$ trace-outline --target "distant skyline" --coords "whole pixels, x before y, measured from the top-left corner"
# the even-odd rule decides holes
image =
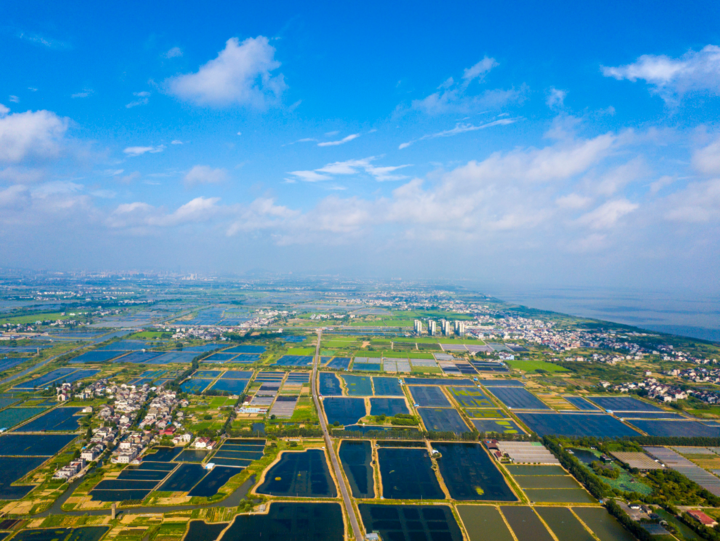
[[[720,294],[720,6],[714,2],[658,5],[650,2],[516,3],[511,8],[495,3],[282,3],[258,4],[32,2],[5,6],[0,36],[0,249],[3,267],[109,270],[138,269],[209,273],[244,273],[258,268],[283,273],[334,273],[362,277],[470,280],[477,283],[690,290],[699,294]]]

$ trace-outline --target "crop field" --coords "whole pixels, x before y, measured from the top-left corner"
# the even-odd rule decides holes
[[[503,411],[499,409],[486,409],[467,409],[466,412],[470,418],[477,419],[497,419],[506,417]]]
[[[473,424],[480,434],[488,433],[511,434],[521,434],[523,432],[513,420],[509,419],[496,420],[482,419],[480,420],[472,420]]]
[[[452,407],[449,401],[442,391],[440,387],[432,386],[413,386],[409,388],[413,401],[420,406],[439,407]]]
[[[626,530],[622,526],[622,525],[603,508],[588,508],[578,507],[573,510],[578,516],[598,537],[602,541],[633,541],[634,537]]]
[[[519,541],[553,541],[552,537],[531,507],[501,507],[502,513]]]
[[[514,387],[491,387],[489,391],[506,406],[511,409],[542,410],[548,410],[551,409],[536,397],[524,388]]]
[[[558,365],[546,361],[524,360],[510,360],[506,363],[513,369],[533,373],[539,373],[546,372],[550,373],[563,372],[568,372],[568,370]]]
[[[381,448],[377,451],[382,483],[383,495],[385,499],[432,499],[439,500],[446,498],[439,484],[426,449],[400,448]]]
[[[458,505],[457,509],[463,523],[469,535],[470,541],[482,541],[489,539],[496,541],[516,541],[499,511],[495,506]]]
[[[440,472],[452,498],[456,500],[501,501],[518,501],[516,497],[490,457],[479,443],[433,443],[432,448],[440,452],[441,457],[437,460]]]
[[[445,541],[463,541],[463,534],[449,507],[444,505],[430,506],[387,505],[359,504],[359,509],[364,526],[368,532],[378,532],[383,540],[400,540],[433,539]]]
[[[494,407],[493,403],[480,389],[468,387],[447,387],[448,391],[463,408],[477,408]]]
[[[418,408],[417,410],[425,426],[428,431],[447,431],[459,434],[470,431],[460,415],[455,409],[449,408]]]
[[[319,449],[310,449],[300,452],[283,452],[279,461],[270,468],[265,476],[265,480],[257,489],[257,493],[277,496],[298,497],[337,497],[337,492],[329,471],[324,451]]]
[[[360,418],[367,416],[364,398],[334,397],[323,398],[323,407],[329,424],[333,425],[336,423],[343,426],[352,425],[357,423]]]
[[[521,421],[540,436],[551,435],[556,435],[574,437],[589,436],[614,438],[628,436],[637,436],[638,433],[611,416],[604,414],[568,413],[528,413],[522,412],[517,414]]]
[[[575,516],[568,508],[558,507],[535,507],[536,511],[555,534],[557,538],[562,540],[566,539],[576,541],[594,541],[593,536],[589,533]]]

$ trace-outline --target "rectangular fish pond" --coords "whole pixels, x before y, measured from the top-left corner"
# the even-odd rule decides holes
[[[282,452],[279,460],[266,472],[264,482],[256,489],[257,493],[275,496],[300,497],[337,497],[337,492],[329,471],[324,451],[319,449],[311,449],[299,452]]]
[[[372,454],[371,441],[361,441],[343,440],[340,445],[339,452],[340,460],[352,490],[353,497],[358,498],[375,498],[373,469],[371,464],[373,459]]]
[[[443,500],[445,496],[437,480],[427,449],[405,448],[378,448],[378,456],[383,492],[382,496],[386,499],[419,499]]]
[[[349,397],[350,396],[373,396],[371,376],[364,376],[342,375],[347,387]]]
[[[322,396],[342,396],[342,391],[339,378],[334,373],[319,373],[319,394]]]
[[[181,464],[177,470],[160,486],[158,490],[164,492],[189,492],[208,472],[203,467],[197,464]]]
[[[444,541],[463,541],[463,535],[449,507],[445,505],[424,506],[360,504],[358,505],[363,523],[367,532],[375,532],[379,534],[382,540],[397,541],[433,540]]]
[[[447,408],[423,408],[417,408],[417,410],[425,426],[428,431],[443,432],[452,432],[456,434],[461,434],[467,432],[471,432],[470,428],[466,425],[459,413],[455,409]]]
[[[336,397],[326,397],[322,402],[329,425],[338,424],[344,426],[356,424],[361,418],[367,416],[364,398]]]
[[[374,397],[369,399],[370,401],[370,415],[376,416],[378,415],[393,416],[397,414],[410,414],[404,398],[382,398]]]
[[[439,407],[451,408],[451,404],[440,387],[434,386],[413,386],[409,388],[413,401],[420,406]]]
[[[80,416],[75,416],[83,409],[78,407],[60,407],[52,410],[38,417],[21,427],[19,431],[26,432],[63,431],[72,431],[77,430],[79,426]]]

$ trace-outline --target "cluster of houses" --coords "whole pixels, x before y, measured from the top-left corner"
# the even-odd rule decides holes
[[[139,429],[146,429],[153,426],[162,431],[170,429],[169,433],[162,435],[173,435],[175,430],[172,426],[172,416],[173,412],[178,405],[177,394],[173,391],[157,389],[157,394],[149,403],[146,414],[139,424]]]
[[[71,461],[69,464],[59,469],[54,473],[53,478],[58,479],[68,480],[80,473],[84,469],[86,465],[86,460],[82,458]]]
[[[668,403],[677,401],[687,399],[689,393],[696,394],[692,391],[686,391],[677,386],[659,382],[654,378],[648,378],[641,382],[630,382],[612,386],[606,382],[600,383],[606,388],[610,387],[615,392],[647,391],[646,397],[661,402]]]

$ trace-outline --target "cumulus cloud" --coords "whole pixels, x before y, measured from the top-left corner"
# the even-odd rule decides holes
[[[592,201],[592,198],[575,193],[571,193],[564,196],[558,197],[555,201],[558,207],[565,209],[569,209],[574,210],[586,208]]]
[[[0,117],[4,116],[10,112],[10,109],[0,103]]]
[[[499,65],[496,59],[485,56],[483,59],[470,68],[465,69],[462,77],[464,82],[467,84],[476,79],[482,80],[484,77],[490,70]]]
[[[28,184],[35,183],[45,178],[45,171],[40,169],[24,167],[19,167],[11,166],[0,170],[0,180],[8,181],[19,184]]]
[[[19,163],[27,159],[47,159],[57,157],[61,151],[64,137],[68,128],[69,120],[58,116],[51,112],[43,110],[34,112],[30,111],[22,113],[6,114],[0,115],[0,163]]]
[[[227,178],[227,170],[220,168],[211,168],[210,166],[202,165],[196,165],[185,175],[184,180],[185,184],[189,186],[200,184],[214,184],[224,182]]]
[[[485,129],[490,127],[506,125],[512,124],[520,120],[516,118],[502,118],[497,120],[496,120],[479,125],[475,125],[463,123],[457,123],[455,127],[451,129],[432,134],[428,134],[414,140],[400,144],[398,148],[401,150],[410,146],[415,143],[420,141],[442,137],[449,137],[469,132]]]
[[[130,157],[134,157],[142,155],[148,153],[159,153],[165,150],[165,145],[160,145],[158,146],[140,146],[126,147],[123,151],[126,155]]]
[[[143,202],[136,202],[119,205],[110,215],[107,220],[108,227],[117,228],[175,227],[191,223],[203,222],[211,219],[221,210],[218,206],[219,198],[212,198],[198,197],[183,205],[170,214],[161,209]]]
[[[14,185],[0,191],[0,208],[11,208],[15,209],[24,208],[30,202],[29,191],[26,186],[18,185]]]
[[[256,38],[249,38],[241,43],[236,37],[227,40],[225,49],[219,53],[218,57],[201,66],[198,72],[174,77],[165,82],[170,93],[181,99],[198,105],[218,107],[237,106],[261,109],[277,104],[286,86],[282,74],[275,75],[271,74],[281,66],[275,58],[275,49],[263,35]]]
[[[653,92],[657,93],[668,103],[674,103],[686,93],[698,92],[716,95],[720,95],[720,47],[713,45],[708,45],[699,51],[690,51],[678,58],[672,58],[665,55],[642,55],[634,63],[617,67],[601,67],[604,76],[621,80],[625,79],[633,82],[643,80],[652,87]]]
[[[226,236],[233,236],[239,233],[256,231],[287,226],[288,221],[293,220],[300,216],[300,212],[281,205],[277,205],[274,199],[270,198],[258,198],[249,205],[241,208],[234,212],[234,216],[233,221],[228,228],[226,232]]]

